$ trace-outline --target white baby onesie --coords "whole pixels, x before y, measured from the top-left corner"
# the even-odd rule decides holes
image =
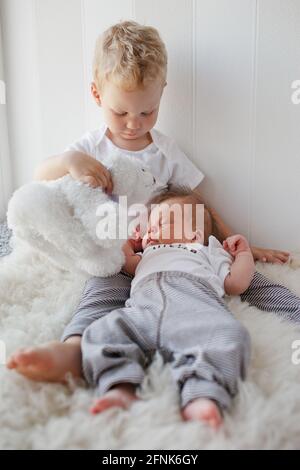
[[[146,248],[142,254],[142,258],[137,267],[134,278],[131,285],[131,293],[137,287],[139,282],[148,275],[156,272],[167,271],[179,271],[192,274],[208,282],[220,297],[223,297],[225,293],[224,288],[224,280],[230,271],[230,267],[233,259],[229,253],[225,251],[220,242],[213,236],[209,236],[208,246],[198,243],[180,243],[151,245]]]

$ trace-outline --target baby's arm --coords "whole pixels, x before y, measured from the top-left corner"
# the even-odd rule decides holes
[[[123,266],[123,270],[132,275],[134,275],[137,267],[141,259],[141,255],[135,253],[135,247],[136,245],[134,240],[130,239],[123,245],[123,248],[122,248],[126,258],[125,263]]]
[[[100,186],[104,189],[106,189],[108,193],[112,193],[113,186],[110,172],[107,168],[94,158],[91,156],[78,151],[68,151],[61,154],[50,157],[43,161],[36,169],[34,175],[34,180],[54,180],[66,175],[69,174],[75,179],[89,184],[94,187]]]
[[[225,292],[229,295],[240,295],[249,287],[255,271],[255,266],[250,247],[246,239],[241,235],[234,235],[227,238],[223,243],[224,249],[230,253],[235,258],[231,266],[230,272],[226,277],[224,283]]]
[[[201,197],[203,202],[208,208],[213,220],[213,234],[221,243],[228,237],[234,234],[234,232],[223,220],[217,211],[213,208],[206,202],[204,197],[202,193],[202,187],[200,191],[200,184],[194,189]],[[289,258],[289,254],[288,252],[251,246],[250,248],[255,261],[275,263],[282,264],[287,262]]]

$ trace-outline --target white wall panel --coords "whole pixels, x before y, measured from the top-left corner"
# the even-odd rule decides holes
[[[4,74],[3,57],[2,38],[1,23],[0,26],[0,221],[5,218],[6,210],[8,201],[11,196],[12,190],[11,167],[10,160],[8,136],[7,117],[6,92],[5,76]]]
[[[251,231],[253,241],[258,244],[267,243],[271,246],[277,247],[300,248],[300,105],[293,104],[291,100],[291,84],[295,79],[300,78],[300,2],[291,0],[261,0],[259,4],[258,16],[257,71],[255,146],[255,163],[251,176],[252,191],[251,206]]]
[[[36,8],[37,61],[40,87],[39,94],[41,121],[42,153],[41,158],[45,158],[45,156],[60,152],[81,133],[84,126],[84,98],[83,59],[81,9],[81,0],[35,0]]]
[[[201,0],[196,2],[195,26],[196,32],[195,46],[196,68],[196,89],[195,100],[197,104],[196,125],[196,141],[197,157],[207,176],[204,186],[210,202],[218,209],[235,231],[249,235],[249,220],[250,176],[252,161],[252,123],[253,59],[255,48],[255,16],[256,2],[249,0]]]
[[[14,187],[18,187],[25,182],[31,180],[34,166],[43,158],[42,151],[42,128],[40,114],[41,91],[39,82],[37,58],[37,30],[35,4],[35,0],[1,0],[0,9],[3,37],[4,61],[6,86],[10,153]],[[56,133],[53,138],[56,139]]]

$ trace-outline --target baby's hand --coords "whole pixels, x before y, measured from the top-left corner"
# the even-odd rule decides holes
[[[122,249],[125,255],[125,262],[122,269],[128,273],[132,275],[134,275],[137,267],[141,259],[141,255],[135,254],[131,238],[124,243]]]
[[[251,254],[251,250],[247,240],[244,236],[237,234],[239,235],[234,235],[229,237],[225,240],[223,242],[223,248],[235,258],[237,255],[243,252],[250,252]]]
[[[93,187],[101,187],[108,192],[107,193],[111,194],[113,189],[113,185],[110,171],[102,164],[94,158],[88,155],[83,153],[77,152],[76,155],[72,154],[70,155],[66,154],[66,166],[68,171],[73,178],[88,184]]]
[[[132,247],[135,252],[139,252],[142,251],[142,239],[140,229],[140,223],[134,230],[132,234],[132,238],[131,238],[128,240],[130,243]]]
[[[126,258],[127,258],[135,254],[134,248],[131,242],[133,241],[130,239],[128,239],[124,244],[122,247],[122,251],[124,252]]]
[[[255,261],[261,261],[259,262],[269,263],[282,264],[286,263],[289,259],[290,254],[288,252],[269,249],[262,248],[251,246],[251,250]]]

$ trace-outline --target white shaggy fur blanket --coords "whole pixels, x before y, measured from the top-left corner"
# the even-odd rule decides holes
[[[197,422],[182,422],[179,414],[178,397],[170,379],[168,366],[163,365],[159,356],[150,367],[140,394],[142,398],[128,411],[113,409],[96,416],[89,415],[88,409],[92,399],[93,391],[86,388],[83,383],[72,383],[68,386],[31,382],[0,364],[0,449],[295,449],[300,447],[300,366],[291,363],[292,342],[300,339],[300,326],[280,321],[275,315],[261,312],[240,302],[239,298],[232,298],[228,304],[236,316],[249,329],[252,339],[252,360],[247,381],[241,384],[240,392],[230,413],[226,414],[225,421],[221,431],[216,432]],[[6,343],[8,355],[17,348],[36,344],[60,337],[63,328],[70,318],[78,300],[86,279],[85,275],[64,271],[48,262],[45,257],[20,244],[10,255],[0,260],[0,339]],[[300,296],[300,271],[299,264],[294,266],[258,266],[262,272],[286,285]]]

